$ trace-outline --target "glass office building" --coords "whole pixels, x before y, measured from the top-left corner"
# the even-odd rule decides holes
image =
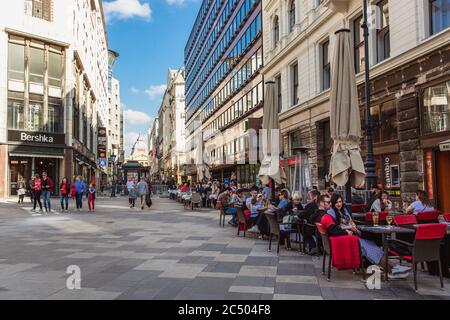
[[[248,164],[248,149],[251,142],[248,135],[249,129],[257,129],[262,118],[263,84],[260,72],[262,65],[262,33],[261,0],[204,0],[202,4],[185,48],[186,88],[186,124],[187,158],[192,159],[191,163],[198,163],[200,146],[205,160],[209,165],[212,176],[217,179],[227,179],[234,173],[241,183],[255,182],[258,169],[256,164]],[[196,165],[186,172],[193,180],[197,179]],[[201,137],[201,147],[198,142]]]

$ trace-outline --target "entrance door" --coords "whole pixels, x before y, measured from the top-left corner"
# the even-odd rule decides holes
[[[442,152],[437,150],[436,155],[436,182],[438,202],[438,209],[446,213],[450,211],[450,151]]]
[[[58,185],[59,180],[58,171],[58,159],[46,158],[35,158],[35,172],[41,176],[44,171],[47,172],[48,177],[50,177],[55,184],[56,185]],[[54,192],[56,193],[58,189],[59,188],[55,188]]]
[[[31,172],[32,158],[11,157],[10,160],[10,195],[17,195],[17,183],[19,176],[22,176],[28,188],[28,183],[31,178]]]

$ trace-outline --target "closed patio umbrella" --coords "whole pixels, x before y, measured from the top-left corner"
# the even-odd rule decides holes
[[[266,88],[263,111],[262,136],[262,145],[264,157],[260,169],[258,176],[263,184],[267,184],[270,178],[279,184],[287,182],[285,171],[280,166],[280,152],[282,148],[282,141],[279,122],[278,111],[278,101],[274,92],[274,82],[269,80],[266,84]]]
[[[331,136],[334,142],[331,163],[331,176],[333,181],[339,186],[345,186],[352,175],[352,186],[359,187],[364,186],[365,180],[365,170],[360,151],[361,124],[355,75],[355,70],[350,30],[346,29],[341,29],[336,32],[335,50],[332,65],[332,70],[330,124]]]

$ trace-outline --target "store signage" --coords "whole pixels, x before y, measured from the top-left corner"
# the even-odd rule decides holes
[[[439,144],[440,150],[440,151],[444,152],[446,151],[450,151],[450,140],[446,140],[448,141],[444,141]]]
[[[386,189],[390,189],[392,185],[391,173],[390,166],[390,159],[389,157],[385,157],[384,162],[385,180],[385,185]]]
[[[105,164],[103,166],[99,166],[103,168],[106,166],[107,150],[107,139],[106,132],[107,132],[105,127],[100,127],[98,128],[97,141],[97,158]]]
[[[58,144],[65,144],[65,135],[63,134],[48,133],[40,132],[33,132],[14,130],[8,130],[8,141],[15,141],[25,143],[36,143],[49,145]]]

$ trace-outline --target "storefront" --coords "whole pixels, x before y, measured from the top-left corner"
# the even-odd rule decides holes
[[[74,139],[73,146],[73,177],[81,176],[85,182],[94,184],[98,184],[99,178],[99,174],[97,168],[96,158],[95,154],[88,149],[80,142]]]
[[[31,178],[36,174],[42,175],[43,172],[47,172],[48,175],[56,184],[60,179],[64,164],[64,148],[65,134],[31,132],[16,130],[8,130],[8,157],[7,162],[9,175],[1,178],[7,183],[7,195],[17,195],[17,183],[20,177],[24,179],[28,189]],[[58,188],[55,188],[54,194],[58,193]]]

